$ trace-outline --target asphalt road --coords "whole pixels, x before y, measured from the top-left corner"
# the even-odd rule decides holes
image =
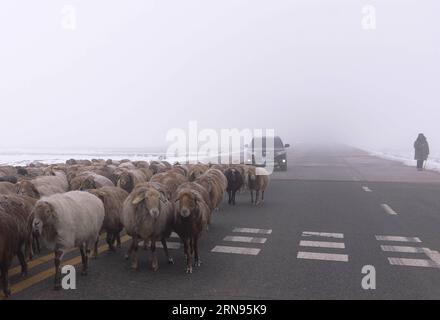
[[[171,249],[175,262],[174,266],[167,264],[162,250],[158,249],[160,269],[154,273],[148,266],[148,252],[140,251],[140,270],[132,271],[124,257],[128,242],[116,253],[102,252],[96,260],[91,260],[88,277],[81,276],[77,265],[77,290],[53,291],[53,261],[49,257],[37,260],[26,280],[12,276],[13,294],[9,299],[409,299],[440,299],[440,259],[435,250],[440,250],[440,175],[433,172],[417,172],[415,168],[403,166],[398,163],[372,157],[359,150],[347,148],[329,149],[300,147],[289,150],[289,167],[287,172],[273,173],[263,207],[251,207],[249,194],[240,194],[236,207],[229,207],[226,202],[214,216],[213,224],[200,240],[202,265],[190,275],[185,274],[183,251],[178,239],[170,239],[178,249]],[[368,290],[362,288],[362,268],[367,265],[374,266],[376,275],[376,288]],[[215,252],[222,249],[235,250],[229,247],[241,247],[241,253]],[[257,234],[235,229],[248,228],[259,229]],[[78,251],[66,255],[65,261],[78,256]]]

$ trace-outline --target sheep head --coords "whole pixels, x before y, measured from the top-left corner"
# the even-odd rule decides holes
[[[132,175],[128,172],[123,172],[120,176],[118,182],[117,181],[117,186],[123,189],[128,192],[130,192],[132,191],[134,187],[134,183]]]
[[[79,189],[80,190],[82,191],[91,189],[95,189],[97,188],[96,183],[93,177],[89,176],[91,177],[87,177],[82,183]]]
[[[192,192],[188,190],[180,193],[175,201],[177,203],[176,210],[183,218],[186,218],[190,216],[193,211],[197,209],[198,205],[198,199],[194,192]]]
[[[32,230],[34,234],[42,235],[45,239],[54,241],[56,234],[55,228],[55,224],[57,220],[54,207],[49,203],[45,201],[38,201],[33,210],[32,215],[34,218],[32,224]]]
[[[142,202],[145,207],[147,215],[148,214],[154,219],[158,218],[161,211],[161,205],[167,202],[165,194],[153,188],[145,188],[147,189],[141,188],[137,193],[132,202],[132,204],[136,206],[142,204]]]
[[[30,181],[25,180],[20,182],[17,185],[17,193],[20,195],[28,196],[33,198],[38,199],[40,198],[40,194],[35,185]]]

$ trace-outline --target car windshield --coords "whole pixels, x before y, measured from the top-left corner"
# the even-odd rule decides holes
[[[262,149],[266,149],[266,139],[274,139],[274,148],[282,148],[284,147],[282,142],[280,138],[278,137],[273,137],[275,138],[269,137],[257,137],[259,138],[254,138],[252,141],[252,148],[256,147],[254,146],[260,147],[261,145]]]

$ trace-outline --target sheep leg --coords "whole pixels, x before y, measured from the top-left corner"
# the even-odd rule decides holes
[[[99,234],[95,242],[94,243],[93,258],[97,259],[98,255],[98,250]]]
[[[236,202],[235,199],[237,190],[233,190],[235,191],[232,191],[232,203],[235,207]]]
[[[107,232],[106,239],[107,245],[108,243],[109,250],[114,252],[115,251],[116,251],[113,245],[115,239],[115,235],[109,232]]]
[[[251,198],[251,204],[253,204],[254,203],[253,190],[250,190]]]
[[[166,239],[161,239],[161,242],[166,256],[169,264],[174,264],[173,258],[170,256],[169,251],[167,247],[167,244]]]
[[[256,190],[256,193],[255,204],[257,207],[260,203],[260,198],[259,200],[260,195],[260,191],[258,190]]]
[[[194,255],[194,266],[199,267],[201,266],[201,261],[199,257],[198,250],[198,237],[196,234],[193,239]]]
[[[134,239],[133,240],[130,257],[131,257],[131,268],[137,270],[138,268],[138,259],[137,255],[138,245],[138,237],[136,236],[132,238]],[[144,247],[146,241],[144,239]]]
[[[11,292],[9,285],[9,278],[8,271],[9,267],[4,265],[2,265],[1,268],[1,278],[3,286],[3,292],[6,297],[10,296]]]
[[[82,262],[82,270],[81,275],[87,275],[87,265],[88,261],[87,250],[86,246],[83,243],[80,247],[80,250]]]
[[[56,290],[60,290],[61,288],[61,260],[63,255],[63,251],[59,249],[55,249],[55,257],[54,261],[55,267],[55,280],[54,289]]]
[[[191,240],[189,239],[185,239],[184,244],[184,249],[186,257],[186,273],[191,274],[192,272],[192,267],[191,263],[192,261],[191,244]]]
[[[121,242],[120,233],[118,233],[120,232],[116,233],[116,237],[117,247],[120,248],[121,248]]]
[[[17,252],[17,256],[19,260],[21,267],[21,276],[26,276],[28,271],[27,268],[27,263],[25,257],[21,249]]]
[[[151,241],[150,248],[152,256],[152,269],[153,271],[157,271],[158,269],[158,262],[156,252],[156,242],[153,238]]]
[[[230,190],[228,191],[229,201],[228,199],[228,204],[232,204],[232,190]]]
[[[131,256],[134,246],[134,241],[132,237],[132,241],[128,250],[125,256],[125,259],[128,260]]]

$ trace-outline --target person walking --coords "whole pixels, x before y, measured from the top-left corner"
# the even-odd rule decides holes
[[[414,143],[415,155],[415,160],[417,160],[417,170],[421,171],[422,169],[423,171],[423,165],[426,160],[427,160],[429,153],[429,145],[426,138],[423,133],[420,133]]]

